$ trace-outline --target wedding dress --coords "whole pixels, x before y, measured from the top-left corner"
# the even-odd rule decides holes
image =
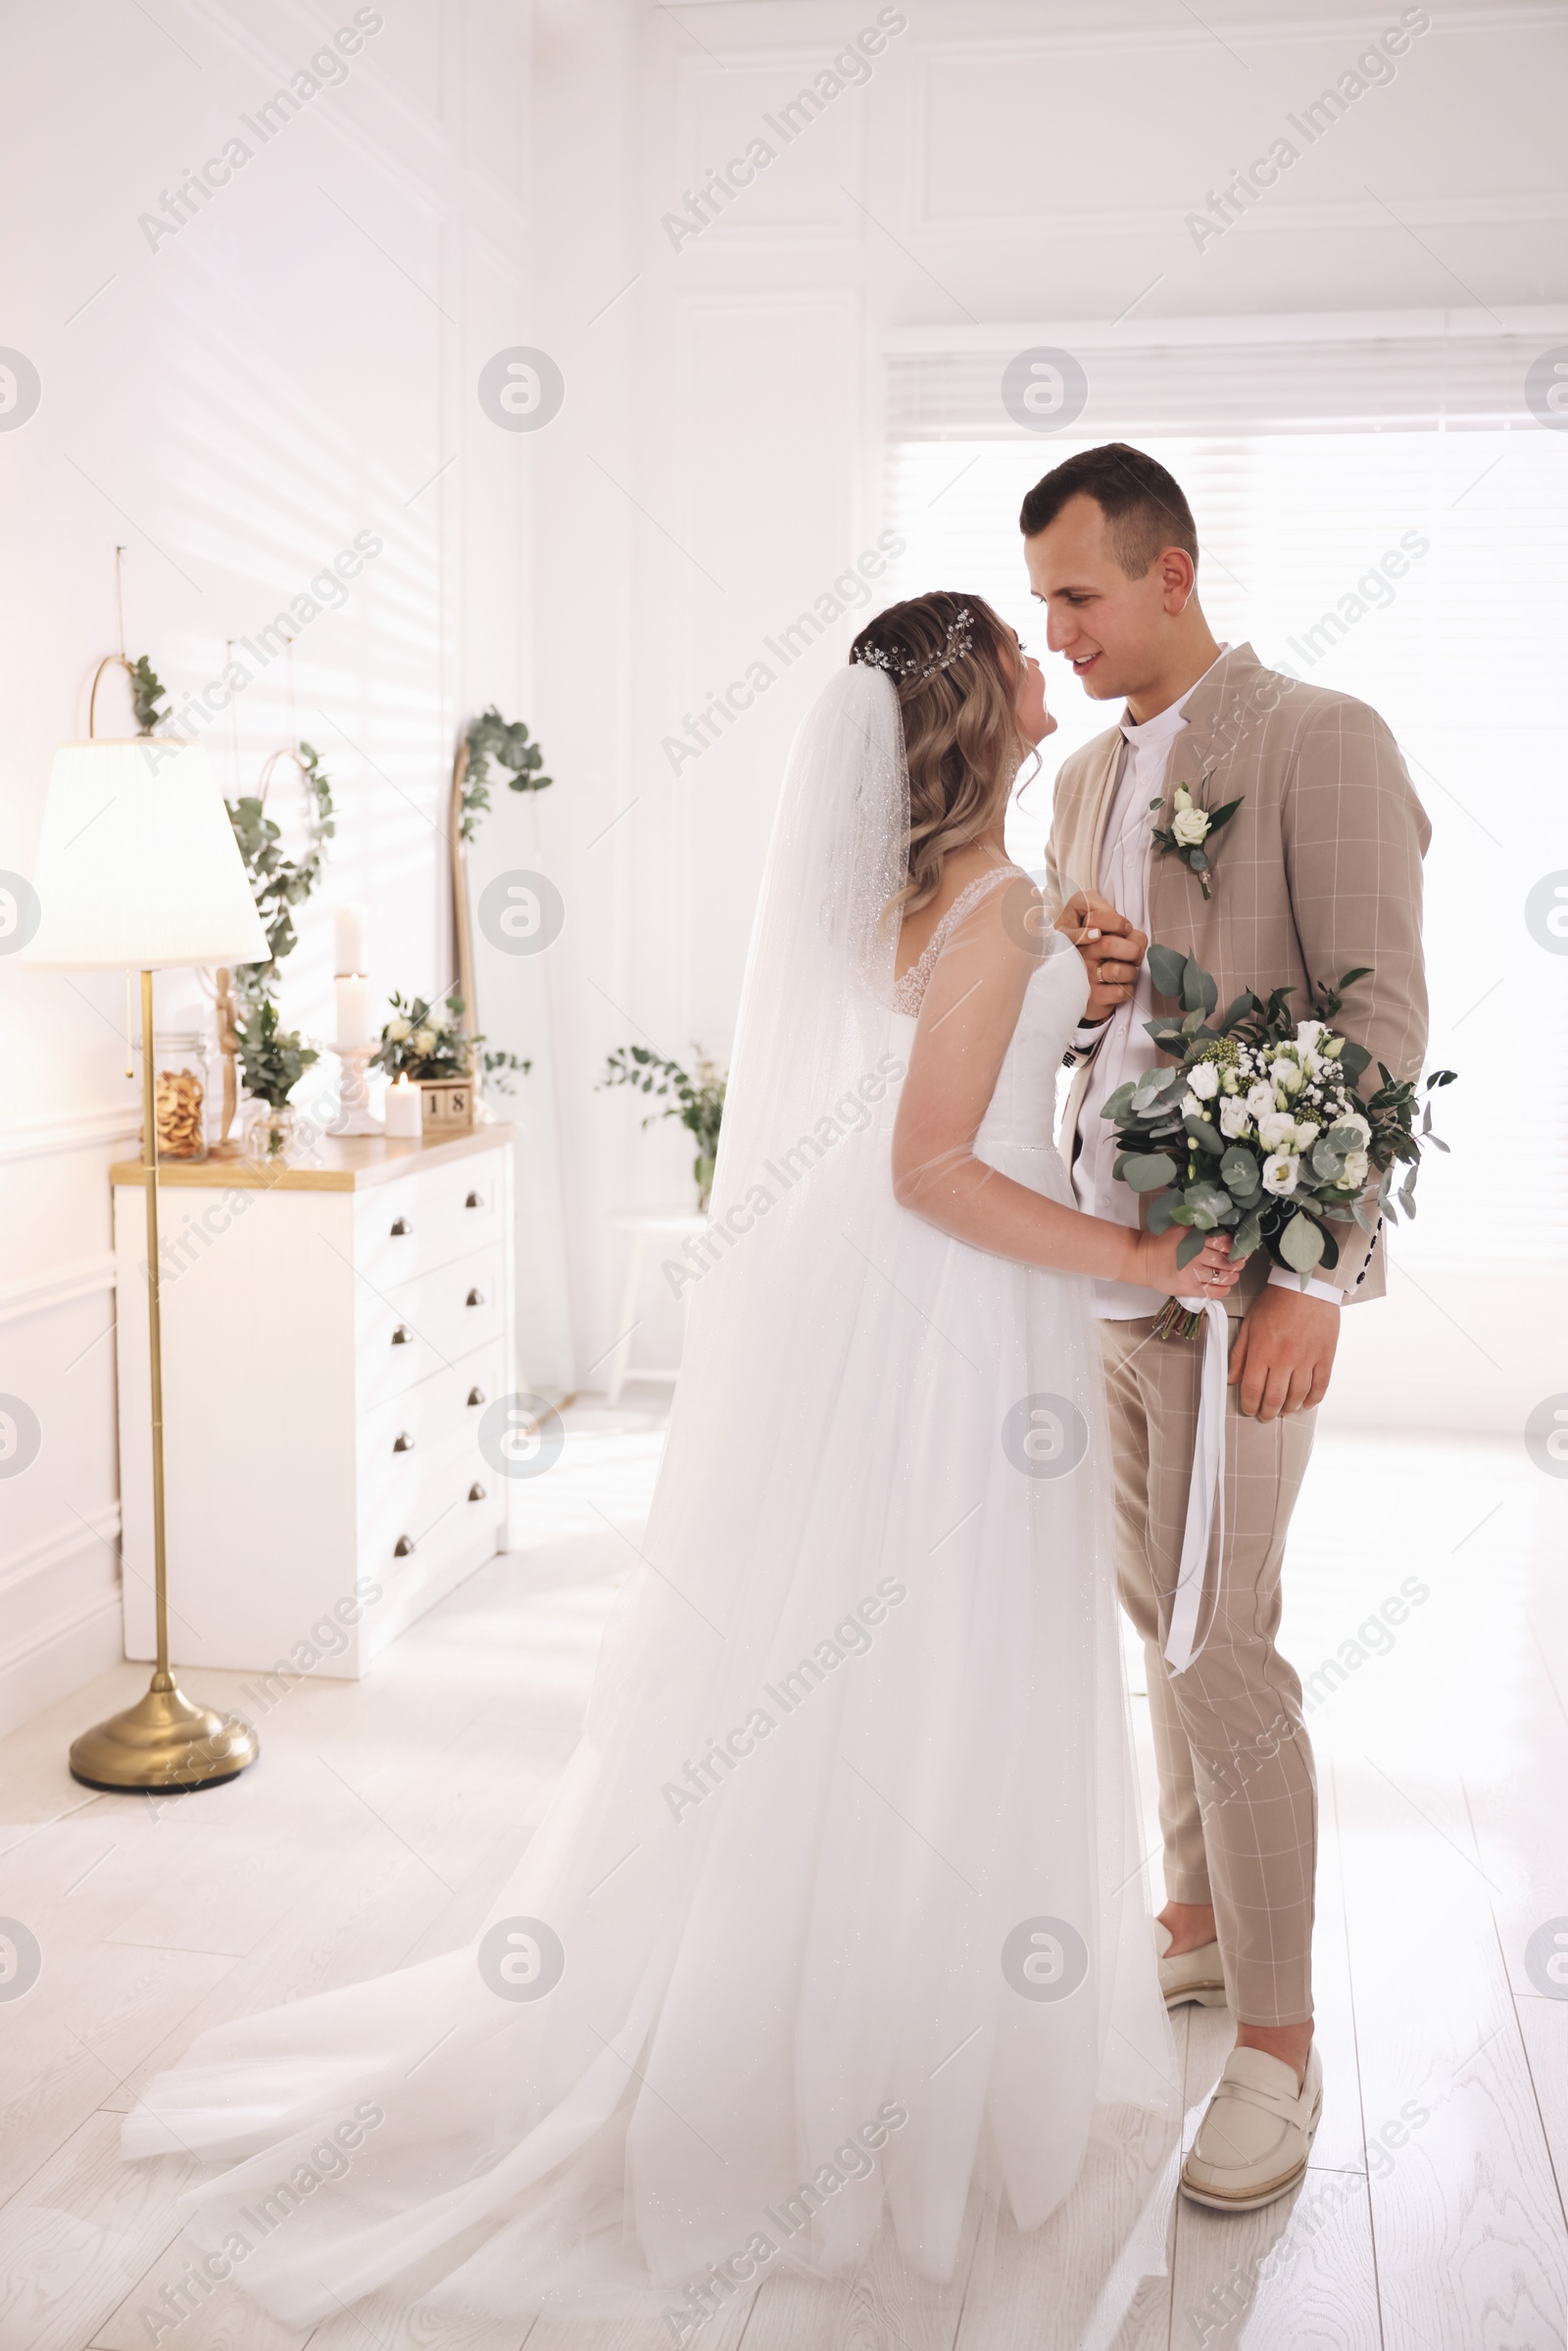
[[[907,789],[895,689],[879,669],[849,666],[825,689],[793,747],[746,975],[704,1271],[694,1268],[687,1352],[639,1567],[615,1602],[583,1734],[534,1837],[472,1945],[205,2032],[125,2118],[124,2154],[190,2151],[219,2166],[179,2198],[194,2243],[270,2312],[303,2326],[382,2285],[436,2312],[591,2311],[638,2294],[681,2330],[776,2269],[827,2274],[858,2262],[889,2213],[904,2259],[933,2279],[949,2276],[976,2183],[1034,2227],[1072,2187],[1099,2101],[1167,2109],[1172,2067],[1135,1835],[1113,1577],[1108,1436],[1086,1282],[994,1256],[951,1238],[894,1200],[890,1135],[926,981],[986,876],[898,984],[884,905],[902,885]],[[1069,1183],[1052,1140],[1055,1073],[1087,995],[1082,959],[1053,933],[1027,991],[975,1149],[993,1167],[1070,1206]]]

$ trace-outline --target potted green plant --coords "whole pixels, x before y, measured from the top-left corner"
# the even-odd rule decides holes
[[[275,1000],[264,995],[253,1006],[238,1034],[237,1052],[246,1091],[262,1104],[251,1120],[246,1132],[246,1154],[252,1161],[274,1166],[286,1163],[296,1138],[296,1114],[287,1097],[318,1055],[317,1050],[305,1045],[298,1031],[280,1030]]]
[[[484,1050],[483,1036],[467,1037],[463,1027],[465,1001],[455,989],[437,1006],[418,995],[406,1002],[395,992],[390,999],[391,1012],[370,1066],[382,1068],[393,1081],[405,1076],[421,1087],[424,1132],[451,1134],[466,1131],[472,1127],[474,1099],[470,1073],[476,1053],[485,1076],[493,1078],[500,1092],[512,1092],[514,1076],[527,1073],[532,1062],[503,1050]]]
[[[694,1072],[639,1045],[619,1048],[609,1055],[601,1088],[624,1085],[654,1096],[670,1098],[666,1108],[650,1113],[642,1122],[644,1128],[663,1118],[677,1117],[697,1141],[697,1152],[693,1165],[700,1213],[706,1213],[713,1181],[727,1078],[698,1048]]]

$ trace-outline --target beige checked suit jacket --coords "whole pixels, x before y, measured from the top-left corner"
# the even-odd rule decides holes
[[[1379,1060],[1400,1079],[1419,1074],[1427,1040],[1428,1012],[1421,941],[1422,864],[1431,830],[1391,731],[1372,708],[1347,695],[1273,672],[1244,644],[1221,657],[1192,694],[1167,766],[1163,822],[1168,823],[1178,783],[1212,809],[1241,795],[1243,805],[1209,844],[1209,901],[1184,858],[1151,852],[1151,940],[1195,956],[1216,980],[1222,1009],[1240,992],[1291,986],[1297,1017],[1307,1017],[1313,985],[1364,964],[1372,971],[1349,990],[1334,1024],[1372,1053],[1362,1091],[1376,1088]],[[1117,726],[1066,759],[1056,779],[1045,892],[1052,920],[1076,889],[1097,887],[1102,837],[1123,739]],[[1384,1294],[1382,1224],[1370,1240],[1356,1224],[1336,1225],[1340,1264],[1319,1274],[1356,1299]],[[1080,1058],[1067,1102],[1060,1145],[1071,1165],[1092,1054]],[[1261,1263],[1237,1292],[1250,1298],[1265,1276]]]

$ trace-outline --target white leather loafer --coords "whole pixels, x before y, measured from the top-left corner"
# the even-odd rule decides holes
[[[1186,2002],[1217,2007],[1226,2006],[1227,1996],[1217,1940],[1176,1956],[1167,1956],[1172,1936],[1161,1921],[1154,1920],[1160,1986],[1168,2010]]]
[[[1294,2067],[1254,2048],[1233,2048],[1182,2170],[1180,2185],[1191,2200],[1221,2211],[1247,2211],[1266,2205],[1290,2190],[1302,2179],[1321,2114],[1324,2079],[1316,2045],[1310,2049],[1303,2082],[1298,2090]]]

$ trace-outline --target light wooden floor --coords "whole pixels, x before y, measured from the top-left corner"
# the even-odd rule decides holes
[[[1298,2193],[1261,2215],[1224,2219],[1177,2198],[1175,2132],[1106,2137],[1066,2205],[1032,2238],[976,2210],[957,2277],[942,2290],[909,2278],[884,2245],[851,2282],[814,2288],[780,2276],[702,2332],[706,2351],[1563,2351],[1568,2281],[1568,2001],[1526,1968],[1531,1934],[1568,1912],[1568,1488],[1534,1469],[1521,1446],[1324,1435],[1293,1541],[1286,1647],[1305,1674],[1337,1654],[1407,1577],[1426,1594],[1312,1712],[1324,1815],[1317,1964],[1327,2100],[1311,2172]],[[574,1735],[611,1590],[629,1562],[658,1450],[658,1416],[578,1408],[565,1459],[541,1487],[538,1543],[482,1570],[403,1639],[367,1682],[302,1686],[262,1718],[263,1763],[226,1788],[164,1802],[92,1794],[66,1773],[69,1737],[145,1687],[145,1668],[122,1667],[1,1742],[0,1910],[28,1924],[45,1953],[39,1982],[0,2014],[0,2351],[139,2351],[156,2337],[145,2312],[185,2264],[172,2200],[193,2170],[174,2158],[127,2166],[118,2156],[119,2120],[147,2075],[172,2062],[201,2026],[417,1959],[466,1940],[527,1838]],[[437,2343],[469,2351],[583,2351],[585,2333],[554,2324],[443,2329],[383,2294],[302,2335],[226,2288],[156,2340],[188,2351],[411,2351]],[[1178,2036],[1190,2135],[1229,2044],[1225,2014],[1185,2010]],[[601,2329],[594,2351],[644,2351],[671,2338],[654,2324]],[[192,1694],[241,1706],[237,1677],[201,1672]],[[1138,1701],[1146,1798],[1152,1797],[1145,1704]]]

